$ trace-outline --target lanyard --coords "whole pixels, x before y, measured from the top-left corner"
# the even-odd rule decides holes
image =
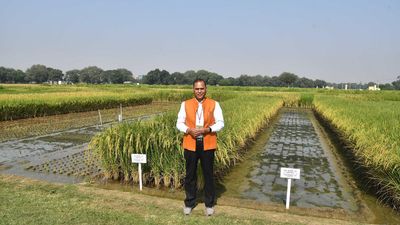
[[[200,113],[199,110],[200,106],[201,107],[200,103],[199,106],[196,111],[196,116],[198,120],[199,125],[203,114],[203,110],[202,109]]]

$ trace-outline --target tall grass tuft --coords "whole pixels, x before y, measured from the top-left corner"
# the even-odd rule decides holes
[[[304,108],[312,108],[313,106],[314,94],[310,93],[301,93],[300,96],[300,98],[298,102],[298,106]]]

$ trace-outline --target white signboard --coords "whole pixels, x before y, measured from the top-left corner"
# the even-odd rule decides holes
[[[146,154],[131,154],[132,162],[133,163],[147,163],[147,159]]]
[[[281,178],[294,179],[300,179],[300,169],[288,168],[281,168],[280,172],[280,176]]]
[[[287,178],[288,180],[287,192],[286,201],[286,209],[289,209],[290,201],[291,179],[300,179],[300,169],[288,168],[281,168],[280,173],[280,177],[283,178]]]

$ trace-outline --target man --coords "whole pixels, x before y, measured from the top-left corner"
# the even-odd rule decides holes
[[[204,178],[204,189],[205,195],[204,200],[206,208],[205,212],[207,216],[211,216],[214,212],[215,198],[214,173],[213,169],[214,155],[217,145],[217,141],[216,132],[220,131],[224,126],[224,122],[221,108],[218,102],[205,97],[207,91],[206,82],[201,79],[196,79],[193,83],[193,91],[195,98],[182,102],[178,117],[176,126],[180,131],[185,133],[183,139],[184,156],[185,160],[186,173],[184,185],[186,195],[183,211],[185,215],[189,215],[196,204],[197,184],[197,166],[199,158]]]

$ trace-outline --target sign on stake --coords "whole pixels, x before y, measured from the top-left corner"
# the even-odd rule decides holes
[[[283,168],[283,166],[280,170],[280,177],[283,178],[287,178],[288,180],[287,188],[286,203],[286,209],[289,209],[290,201],[291,180],[292,179],[300,179],[300,169],[288,168]]]
[[[120,114],[118,116],[118,121],[121,122],[122,122],[123,117],[122,116],[122,104],[120,104]]]
[[[99,118],[100,122],[100,126],[104,125],[103,124],[100,110],[98,109]]]
[[[147,163],[147,159],[146,154],[131,154],[132,162],[133,163],[138,163],[139,182],[140,191],[142,191],[142,173],[141,164],[143,163]]]

